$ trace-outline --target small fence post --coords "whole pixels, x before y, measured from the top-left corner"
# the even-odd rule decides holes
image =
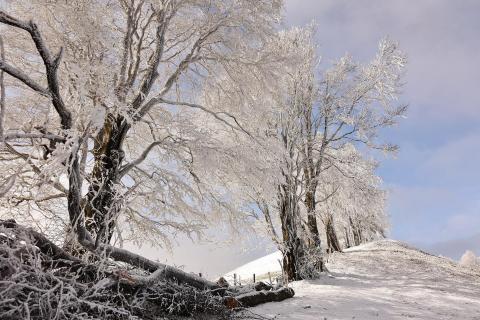
[[[254,272],[253,277],[253,283],[256,283],[255,274]]]
[[[238,285],[237,284],[237,275],[238,274],[234,273],[234,286]]]
[[[202,273],[199,273],[199,277],[202,278]]]

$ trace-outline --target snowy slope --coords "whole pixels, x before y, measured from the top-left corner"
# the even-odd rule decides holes
[[[435,320],[445,319],[480,320],[480,269],[475,269],[463,267],[448,259],[430,255],[393,240],[382,240],[346,250],[330,257],[327,265],[331,274],[315,281],[301,281],[290,284],[296,290],[296,296],[292,299],[277,303],[268,303],[252,309],[256,313],[276,320],[289,319],[305,320],[360,319],[412,319]],[[244,266],[248,273],[253,272],[256,261]],[[268,265],[268,256],[261,259],[259,265]],[[237,269],[237,273],[242,273],[242,267]]]
[[[273,253],[253,261],[242,266],[236,269],[231,271],[224,275],[225,279],[233,284],[233,278],[235,274],[245,281],[250,281],[254,273],[256,274],[256,279],[261,280],[262,276],[263,276],[269,272],[274,273],[281,273],[281,267],[279,261],[283,260],[282,259],[282,255],[280,251],[277,251]]]

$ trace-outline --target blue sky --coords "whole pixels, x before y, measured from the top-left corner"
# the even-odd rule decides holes
[[[333,60],[348,52],[357,60],[366,61],[375,54],[378,41],[385,36],[397,41],[408,56],[409,63],[405,77],[402,100],[410,105],[408,116],[397,127],[385,131],[385,139],[401,146],[397,159],[386,158],[378,171],[390,192],[389,207],[392,228],[389,236],[457,259],[468,248],[480,255],[480,41],[477,33],[480,28],[480,0],[286,0],[286,25],[305,25],[315,20],[318,26],[317,37],[325,68]],[[145,249],[145,255],[179,265],[185,265],[187,270],[206,273],[212,276],[233,268],[252,259],[266,254],[265,241],[252,237],[248,246],[256,248],[245,252],[240,249],[241,245],[197,244],[182,242],[172,257],[156,249]]]
[[[426,246],[480,233],[480,125],[480,41],[477,34],[480,29],[480,1],[414,0],[287,0],[287,25],[303,25],[313,20],[318,24],[317,39],[320,45],[319,52],[326,64],[347,52],[362,62],[374,55],[377,42],[385,35],[398,42],[409,61],[401,100],[409,104],[408,118],[385,133],[387,139],[401,146],[397,159],[385,159],[379,171],[391,193],[389,203],[392,224],[391,237],[412,243]],[[472,243],[476,250],[480,252],[480,243]]]

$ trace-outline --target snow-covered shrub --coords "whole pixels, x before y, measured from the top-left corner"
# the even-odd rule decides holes
[[[314,279],[319,278],[324,270],[323,262],[323,255],[322,251],[318,248],[308,248],[303,256],[298,262],[297,269],[298,267],[298,273],[302,279]]]
[[[459,262],[460,265],[467,266],[480,266],[480,258],[477,258],[475,254],[470,250],[466,250],[466,251],[462,256]]]

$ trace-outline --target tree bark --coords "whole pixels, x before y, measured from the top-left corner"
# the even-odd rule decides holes
[[[337,236],[333,220],[333,218],[330,214],[326,219],[325,224],[327,240],[327,245],[330,253],[331,252],[337,252],[341,251],[341,247]]]
[[[116,192],[115,187],[118,183],[119,177],[120,167],[124,158],[124,154],[122,147],[127,133],[130,126],[124,117],[116,115],[107,114],[103,128],[96,137],[93,153],[94,157],[94,166],[91,177],[91,182],[88,192],[83,201],[85,216],[86,228],[91,234],[99,239],[97,241],[107,244],[110,243],[114,230],[114,227],[121,204],[116,202]]]
[[[298,262],[304,257],[305,253],[303,241],[300,238],[298,227],[301,223],[298,211],[298,207],[297,203],[294,199],[296,195],[292,193],[288,185],[283,185],[279,194],[280,203],[279,203],[283,242],[283,246],[281,250],[283,254],[283,271],[288,281],[292,281],[303,280],[298,269]]]
[[[351,217],[349,219],[352,232],[353,236],[353,241],[355,246],[357,246],[361,244],[362,242],[362,237],[360,229],[355,223]]]
[[[305,203],[307,210],[307,224],[311,239],[310,246],[312,249],[313,247],[320,248],[321,246],[321,242],[318,229],[317,218],[315,212],[315,191],[309,190],[305,196]],[[315,187],[313,190],[317,189]]]
[[[346,248],[350,248],[351,246],[350,235],[349,231],[347,227],[344,228],[345,245]]]

